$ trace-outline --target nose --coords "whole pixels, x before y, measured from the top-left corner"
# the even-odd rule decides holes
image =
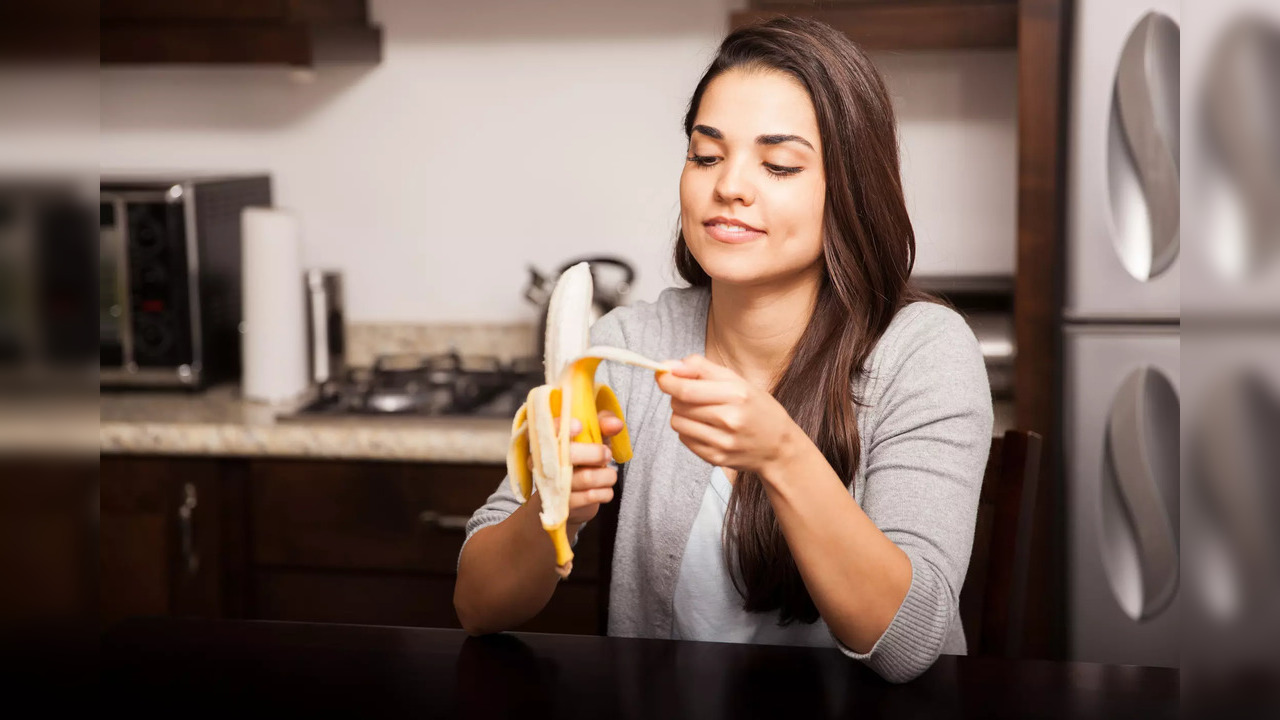
[[[738,202],[745,206],[753,205],[756,191],[753,183],[749,176],[749,164],[746,160],[731,161],[727,159],[720,164],[720,172],[716,180],[714,190],[717,201],[729,205]]]

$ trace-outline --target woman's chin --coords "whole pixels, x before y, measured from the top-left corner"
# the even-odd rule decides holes
[[[712,257],[705,260],[700,259],[699,263],[709,276],[719,282],[738,285],[756,284],[766,279],[770,273],[766,263],[762,264],[759,259],[739,257],[715,257],[716,253],[711,253]]]
[[[735,253],[717,252],[713,248],[709,253],[703,247],[695,256],[703,270],[716,282],[730,285],[749,286],[771,285],[780,282],[804,281],[813,272],[821,273],[821,257],[806,264],[793,257],[771,257],[765,253]]]

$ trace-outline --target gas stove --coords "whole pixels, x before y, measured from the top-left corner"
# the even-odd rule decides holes
[[[371,368],[350,368],[342,378],[318,389],[315,398],[279,420],[291,420],[351,417],[459,417],[512,418],[532,388],[544,383],[543,360],[539,357],[522,357],[504,362],[493,356],[464,355],[451,351],[435,355],[401,354],[378,356]]]

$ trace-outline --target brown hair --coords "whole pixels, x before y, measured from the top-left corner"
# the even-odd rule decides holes
[[[815,108],[827,181],[821,259],[825,268],[814,311],[771,393],[818,447],[838,475],[848,483],[855,476],[861,452],[854,407],[862,401],[852,397],[852,382],[865,371],[866,359],[898,310],[914,300],[933,300],[907,284],[915,260],[915,238],[902,190],[895,118],[885,83],[865,53],[842,33],[823,23],[802,18],[782,17],[735,31],[724,39],[716,56],[695,89],[683,124],[690,137],[702,96],[712,80],[731,69],[779,71],[791,75],[805,87]],[[740,472],[729,500],[724,529],[725,556],[747,611],[779,611],[779,623],[813,622],[820,617],[799,573],[758,473]],[[677,271],[691,286],[708,287],[711,279],[697,262],[680,231],[673,254]]]

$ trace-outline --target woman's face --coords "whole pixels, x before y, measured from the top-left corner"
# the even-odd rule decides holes
[[[698,108],[680,186],[682,229],[687,245],[704,270],[716,280],[739,284],[760,283],[796,275],[814,266],[820,258],[826,186],[816,114],[805,88],[791,76],[774,70],[726,71],[707,86]]]

